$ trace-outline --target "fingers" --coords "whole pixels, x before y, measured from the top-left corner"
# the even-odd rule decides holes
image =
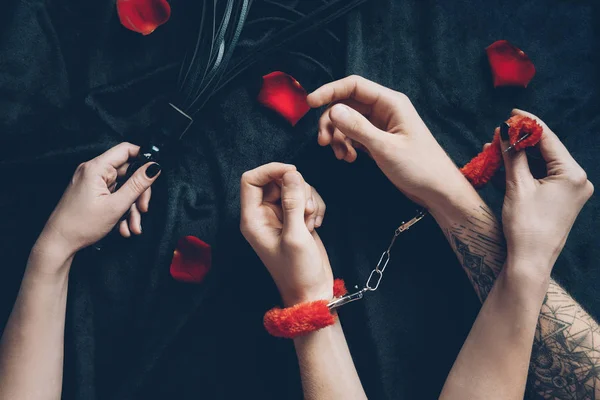
[[[127,171],[129,167],[130,163],[128,162],[127,162],[118,167],[117,170],[117,174],[118,178],[122,180],[122,179],[126,177]]]
[[[296,170],[295,166],[287,164],[273,162],[256,168],[252,170],[248,171],[243,174],[241,179],[240,196],[242,215],[247,210],[255,208],[261,205],[263,201],[264,190],[267,185],[282,179],[283,175],[287,172]]]
[[[332,140],[334,135],[335,127],[331,121],[330,116],[330,112],[333,105],[320,116],[319,123],[318,142],[321,146],[325,146],[330,144]],[[369,116],[371,112],[371,107],[363,104],[355,100],[351,99],[349,99],[338,102],[352,108],[365,116]]]
[[[371,107],[375,106],[380,99],[393,96],[393,91],[376,83],[359,76],[354,75],[323,85],[308,96],[307,101],[312,108],[319,107],[334,102],[347,99],[353,99]]]
[[[334,133],[332,142],[331,143],[331,147],[334,153],[335,157],[339,160],[343,160],[347,154],[349,149],[345,140],[346,138],[344,134],[340,130],[336,128]]]
[[[309,200],[307,202],[307,206],[305,210],[305,222],[306,226],[311,233],[314,229],[321,226],[325,211],[325,204],[323,200],[317,191],[311,186],[307,184],[309,190],[306,195],[309,196]]]
[[[141,213],[145,213],[149,211],[149,204],[151,197],[151,187],[150,187],[139,197],[136,203],[137,207],[137,208]]]
[[[335,104],[330,111],[330,117],[333,124],[343,135],[362,144],[369,149],[380,146],[386,134],[373,125],[361,114],[355,110],[343,104]]]
[[[539,143],[540,152],[549,167],[548,169],[550,174],[552,165],[558,163],[570,166],[578,166],[578,165],[564,145],[553,131],[540,119],[536,116],[528,112],[517,109],[513,109],[511,115],[519,115],[528,117],[536,120],[543,127],[543,133]]]
[[[510,141],[508,135],[508,124],[503,123],[500,128],[496,128],[496,135],[499,131],[501,139],[501,149],[504,160],[506,175],[506,181],[514,183],[524,183],[529,181],[533,181],[533,177],[530,171],[526,153],[525,151],[518,151],[512,150],[506,151],[510,145]]]
[[[114,209],[121,214],[124,214],[131,206],[152,184],[160,176],[161,168],[159,164],[151,162],[146,164],[138,169],[118,190],[111,195]]]
[[[124,238],[128,238],[131,237],[131,232],[130,232],[127,220],[122,220],[124,221],[120,221],[119,226],[119,232]]]
[[[135,203],[131,205],[129,214],[128,218],[129,224],[129,229],[132,234],[137,235],[143,234],[142,233],[141,218],[141,214],[137,207]]]
[[[282,234],[285,236],[296,234],[306,229],[304,214],[307,200],[306,197],[305,182],[301,174],[296,171],[288,171],[283,176],[282,182],[281,201],[284,221]]]
[[[124,164],[131,158],[137,157],[140,147],[130,143],[124,142],[119,144],[108,150],[91,161],[104,165],[109,165],[116,169],[120,168]]]
[[[324,218],[326,210],[326,205],[324,201],[318,192],[313,188],[313,197],[316,205],[314,228],[318,228],[322,225]]]

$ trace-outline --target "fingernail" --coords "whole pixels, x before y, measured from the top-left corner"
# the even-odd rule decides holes
[[[154,178],[161,170],[161,166],[157,163],[153,163],[155,164],[151,164],[146,170],[146,176],[149,178]]]
[[[509,130],[510,126],[508,123],[504,122],[503,122],[500,127],[500,135],[502,140],[504,141],[508,141],[509,139]]]
[[[331,113],[330,116],[334,119],[340,120],[344,119],[348,117],[349,113],[347,106],[346,106],[342,104],[337,104],[331,109]]]
[[[315,221],[315,225],[316,227],[320,227],[322,223],[323,219],[323,217],[319,216],[317,216]]]

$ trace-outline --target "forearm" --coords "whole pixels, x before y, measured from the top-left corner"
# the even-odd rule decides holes
[[[526,381],[532,346],[540,308],[549,282],[528,280],[518,274],[519,266],[507,265],[501,273],[483,305],[446,381],[440,398],[444,400],[463,399],[496,399],[501,400],[522,399],[525,391]]]
[[[366,397],[349,351],[339,319],[334,325],[328,327],[304,336],[294,339],[294,343],[299,363],[304,394],[305,399],[309,400],[316,399],[320,400],[335,399],[366,399]]]
[[[600,382],[597,382],[600,366],[600,326],[582,308],[579,304],[554,281],[550,279],[547,294],[543,301],[534,339],[529,378],[530,389],[547,399],[559,398],[592,399],[600,396]],[[476,292],[482,301],[487,297],[506,260],[506,247],[501,226],[489,208],[471,188],[463,188],[460,194],[456,194],[430,209],[451,245]],[[576,343],[584,339],[587,344],[582,347]]]
[[[56,249],[36,244],[30,256],[18,296],[0,342],[0,399],[60,399],[62,388],[64,333],[68,277],[72,256],[63,254]]]
[[[556,282],[551,281],[539,315],[539,322],[535,333],[533,349],[531,360],[529,381],[533,390],[545,399],[593,399],[600,398],[600,328],[597,322],[563,289]]]
[[[465,179],[464,184],[458,188],[454,194],[450,194],[430,206],[429,210],[442,230],[474,288],[476,293],[482,302],[485,300],[502,269],[506,258],[506,245],[502,228],[493,213],[477,193]]]

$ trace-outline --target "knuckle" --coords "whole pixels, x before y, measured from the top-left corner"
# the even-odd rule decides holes
[[[282,205],[283,208],[287,210],[293,210],[298,208],[302,206],[301,205],[299,199],[292,197],[286,196],[281,199]]]
[[[251,171],[245,171],[241,176],[240,182],[243,183],[247,182],[249,178],[250,172]]]
[[[410,99],[406,94],[402,92],[397,91],[395,92],[396,96],[401,103],[411,103]]]
[[[590,198],[593,194],[595,189],[593,184],[588,180],[585,185],[584,188],[585,191],[584,194],[586,198],[586,200]]]
[[[139,194],[143,193],[146,189],[144,184],[142,183],[140,179],[136,177],[132,177],[129,182],[129,186],[133,192]]]
[[[89,166],[87,162],[83,162],[78,165],[76,169],[76,173],[84,173],[89,167]]]
[[[584,186],[585,186],[588,181],[586,172],[580,167],[577,167],[568,174],[568,178],[571,183],[575,185],[583,187]]]

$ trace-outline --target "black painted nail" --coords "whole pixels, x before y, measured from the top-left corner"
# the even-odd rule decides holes
[[[509,130],[510,126],[508,123],[504,122],[503,122],[500,127],[500,133],[501,139],[505,141],[509,140]]]
[[[146,169],[146,174],[148,178],[154,178],[161,170],[161,166],[157,163],[155,163],[151,165]]]

